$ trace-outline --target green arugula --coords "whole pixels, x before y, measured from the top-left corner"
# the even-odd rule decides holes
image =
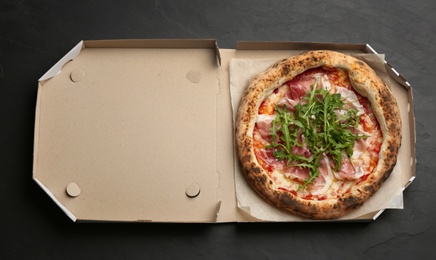
[[[351,108],[344,109],[344,103],[341,99],[341,94],[330,94],[328,90],[322,89],[317,89],[317,81],[311,86],[311,90],[307,92],[303,98],[305,102],[301,102],[296,105],[294,113],[288,111],[286,105],[281,107],[277,105],[275,107],[275,118],[272,122],[270,130],[272,143],[267,146],[267,149],[274,149],[273,156],[279,160],[285,160],[287,167],[295,166],[309,169],[309,177],[298,189],[304,189],[316,179],[319,175],[320,160],[323,154],[328,155],[335,163],[335,171],[339,171],[341,167],[342,155],[344,151],[350,159],[353,153],[353,148],[355,141],[366,136],[353,134],[352,129],[357,127],[359,121],[359,117],[356,110]],[[309,149],[311,155],[308,159],[304,156],[292,153],[293,146],[303,147],[304,144],[299,142],[299,134],[303,133],[307,149]],[[338,118],[338,112],[343,112]]]

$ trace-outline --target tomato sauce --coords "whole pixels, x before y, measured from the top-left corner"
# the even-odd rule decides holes
[[[370,172],[367,173],[356,182],[359,183],[365,181],[378,164],[378,155],[381,149],[382,137],[379,124],[373,113],[368,99],[363,96],[351,87],[351,83],[346,72],[346,71],[335,68],[321,67],[304,72],[285,84],[289,84],[291,82],[300,80],[302,77],[319,73],[326,74],[332,86],[340,86],[352,90],[356,95],[360,104],[363,106],[364,114],[360,118],[360,122],[364,131],[372,134],[373,138],[367,149],[370,154],[370,161],[366,171]],[[254,152],[260,165],[271,174],[275,170],[274,166],[269,163],[265,150],[268,143],[260,136],[257,126],[255,125],[253,132],[253,140]],[[258,110],[258,114],[263,114],[274,115],[274,104],[272,104],[270,100],[266,99],[261,104]],[[327,194],[319,195],[314,195],[310,194],[306,195],[301,199],[314,200],[312,199],[323,200],[328,199]],[[344,184],[343,182],[338,190],[333,192],[331,195],[336,196],[340,196],[335,192],[343,193],[348,191],[341,191]],[[297,197],[297,192],[294,190],[290,190],[283,187],[278,187],[278,189],[288,191]],[[277,89],[273,91],[273,95],[278,93]]]

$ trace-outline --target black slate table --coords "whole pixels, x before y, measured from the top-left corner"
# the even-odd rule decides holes
[[[436,72],[436,2],[432,1],[240,1],[112,1],[12,1],[0,0],[0,206],[0,259],[211,259],[436,259],[436,114]],[[32,180],[33,129],[38,78],[82,39],[119,39],[123,38],[217,38],[220,48],[235,48],[237,40],[256,41],[306,41],[352,43],[369,43],[377,52],[386,54],[386,60],[409,81],[413,88],[417,135],[417,178],[404,193],[404,209],[386,211],[373,223],[300,223],[202,224],[159,224],[149,223],[83,224],[73,223]]]

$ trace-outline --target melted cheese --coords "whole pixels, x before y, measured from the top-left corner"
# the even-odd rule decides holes
[[[378,154],[382,140],[382,135],[377,122],[371,111],[365,110],[364,105],[360,102],[369,102],[363,98],[358,96],[352,89],[347,75],[343,70],[331,69],[325,70],[318,67],[312,71],[308,71],[304,76],[304,80],[307,81],[309,77],[313,77],[313,81],[318,80],[320,87],[328,90],[332,93],[339,93],[346,107],[348,107],[356,109],[361,119],[356,131],[367,136],[367,139],[362,139],[356,143],[353,149],[353,155],[349,160],[354,170],[354,174],[352,178],[348,177],[344,178],[341,174],[334,172],[326,155],[323,159],[327,168],[321,171],[323,180],[319,180],[314,184],[306,189],[301,189],[301,181],[297,178],[293,178],[288,173],[283,173],[283,163],[274,158],[267,158],[266,146],[268,145],[268,138],[263,138],[259,132],[270,129],[258,129],[255,127],[253,134],[255,154],[259,163],[268,173],[276,189],[286,190],[295,194],[301,197],[316,200],[335,198],[349,191],[356,183],[360,181],[373,171],[378,161]],[[289,88],[289,84],[283,84],[262,103],[259,109],[259,120],[268,119],[274,114],[275,105],[281,102],[289,102]],[[337,112],[340,114],[345,112],[345,110]]]

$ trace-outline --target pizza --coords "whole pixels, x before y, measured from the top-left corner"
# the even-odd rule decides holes
[[[235,123],[235,139],[242,172],[251,187],[269,203],[299,216],[312,219],[336,219],[358,208],[375,193],[390,175],[396,163],[401,141],[401,120],[397,101],[389,88],[365,62],[351,56],[337,52],[324,50],[316,50],[278,61],[250,81],[241,98]]]

